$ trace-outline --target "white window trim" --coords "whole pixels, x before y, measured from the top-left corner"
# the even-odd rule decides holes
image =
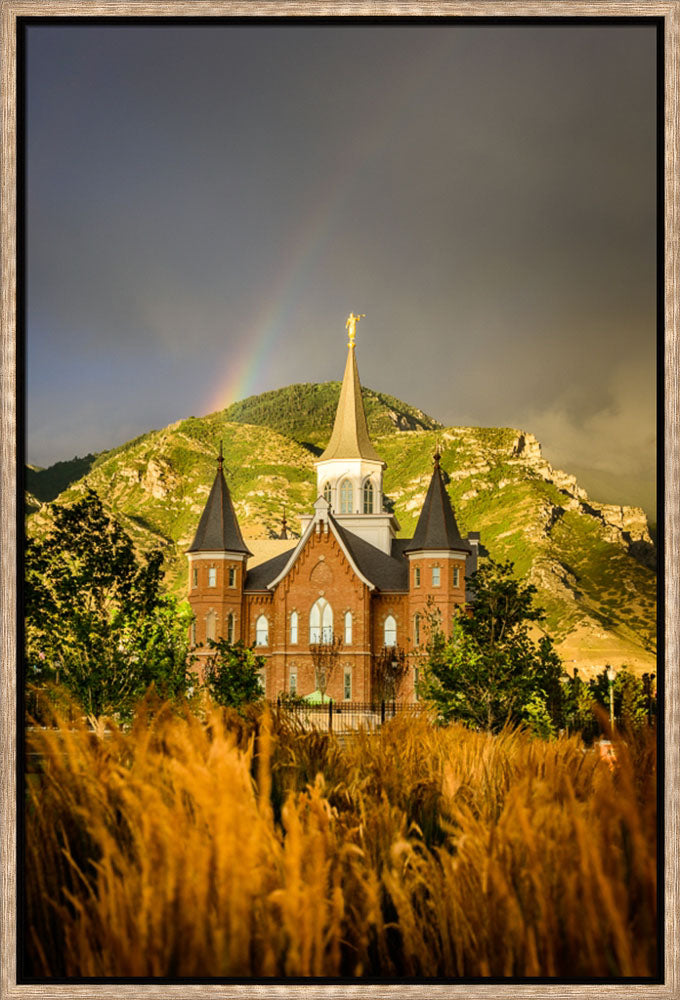
[[[267,616],[262,612],[256,619],[255,624],[255,646],[269,646],[269,621]],[[264,630],[258,628],[258,624],[263,618],[266,624],[265,642],[259,642],[258,634]]]

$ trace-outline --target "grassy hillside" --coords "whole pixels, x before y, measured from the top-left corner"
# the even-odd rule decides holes
[[[441,445],[448,488],[462,532],[480,530],[483,551],[498,560],[513,559],[518,574],[533,581],[548,615],[547,630],[556,637],[568,670],[576,666],[587,674],[608,662],[643,670],[654,670],[656,575],[654,571],[654,552],[643,511],[591,502],[572,476],[554,469],[542,458],[540,445],[532,435],[510,428],[441,427],[435,420],[396,399],[364,389],[368,422],[376,448],[386,462],[385,491],[406,536],[412,535],[430,478],[435,441]],[[315,497],[314,457],[330,437],[340,383],[298,385],[254,397],[203,418],[193,417],[149,433],[95,458],[84,475],[58,496],[61,504],[84,492],[87,483],[94,487],[142,548],[160,546],[166,554],[167,584],[177,595],[186,593],[186,549],[191,541],[215,473],[215,458],[221,439],[224,443],[225,471],[245,537],[271,537],[279,531],[283,504],[292,530],[299,530],[299,516],[308,512]],[[29,515],[29,530],[41,532],[48,515],[45,506]]]
[[[341,385],[340,381],[318,384],[297,384],[251,397],[231,405],[225,412],[225,417],[233,422],[265,425],[314,449],[323,449],[329,439],[338,403]],[[389,395],[363,388],[363,399],[370,435],[375,437],[401,430],[435,429],[442,425],[421,411]]]
[[[83,457],[76,457],[70,460],[57,462],[47,469],[26,465],[26,490],[41,502],[50,502],[71,485],[87,474],[96,460],[97,455],[89,454]]]

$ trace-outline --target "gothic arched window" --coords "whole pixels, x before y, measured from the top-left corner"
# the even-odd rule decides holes
[[[396,645],[397,635],[397,627],[395,618],[391,615],[388,615],[384,623],[384,646],[392,647]]]
[[[420,614],[416,613],[414,617],[414,639],[415,645],[420,645],[420,634],[421,618]]]
[[[216,615],[214,611],[210,610],[205,617],[206,629],[206,640],[211,639],[215,640],[216,634]]]
[[[264,646],[268,645],[268,620],[265,615],[260,615],[256,621],[256,646]]]
[[[363,489],[363,513],[368,514],[373,513],[374,499],[374,490],[373,485],[370,479],[367,479],[364,484]]]
[[[352,513],[353,505],[353,489],[351,481],[346,479],[343,482],[340,489],[340,514],[348,514]]]
[[[333,637],[333,615],[332,608],[324,598],[319,598],[312,607],[310,614],[310,635],[309,640],[310,644],[331,642]]]
[[[292,611],[290,618],[290,640],[291,644],[298,644],[298,614],[296,611]]]
[[[235,639],[235,617],[233,613],[229,613],[227,617],[227,623],[226,638],[229,643],[234,643]]]
[[[349,611],[347,611],[344,616],[344,630],[345,634],[344,641],[345,645],[352,645],[352,613]]]
[[[323,496],[326,501],[331,505],[331,496],[332,490],[330,482],[325,482],[323,489]]]

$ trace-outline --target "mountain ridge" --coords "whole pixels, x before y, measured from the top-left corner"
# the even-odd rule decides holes
[[[530,432],[514,428],[446,427],[422,411],[389,395],[362,389],[369,429],[376,448],[387,463],[384,492],[400,523],[402,536],[412,535],[431,473],[433,451],[440,447],[449,492],[462,533],[478,529],[485,552],[497,560],[512,559],[518,575],[531,580],[538,588],[538,602],[547,610],[547,631],[553,634],[569,669],[576,664],[586,674],[609,662],[642,670],[654,670],[656,576],[653,570],[655,552],[642,509],[593,502],[571,474],[555,469],[543,458],[540,444]],[[309,511],[315,497],[314,459],[330,437],[340,382],[298,384],[252,397],[204,417],[189,417],[143,435],[95,457],[85,474],[71,482],[56,498],[59,503],[69,502],[92,485],[142,549],[160,546],[166,554],[168,588],[183,597],[186,586],[186,550],[192,538],[213,478],[219,441],[223,441],[226,473],[244,538],[270,538],[279,533],[283,504],[289,525],[297,529],[299,516]],[[40,532],[48,520],[44,502],[29,518],[29,530]]]

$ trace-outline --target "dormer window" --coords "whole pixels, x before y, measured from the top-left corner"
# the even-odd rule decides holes
[[[351,481],[346,479],[343,482],[340,489],[340,514],[351,514],[353,509],[353,489]]]

